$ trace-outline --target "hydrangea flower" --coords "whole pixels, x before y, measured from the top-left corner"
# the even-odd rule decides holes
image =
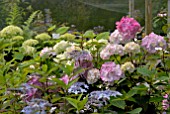
[[[51,39],[51,36],[47,34],[49,33],[40,33],[42,34],[37,34],[39,35],[35,36],[35,39],[45,41],[43,40],[47,40]]]
[[[81,93],[86,93],[89,88],[89,86],[83,82],[78,82],[74,83],[68,90],[68,93],[72,93],[76,94]]]
[[[36,48],[35,48],[31,46],[22,46],[22,47],[24,50],[24,54],[31,55],[35,53],[36,52]]]
[[[100,80],[100,71],[98,69],[94,68],[92,69],[90,69],[87,74],[86,80],[88,84],[92,84],[98,81],[99,78]]]
[[[136,54],[140,52],[140,48],[139,44],[138,44],[134,42],[131,42],[127,43],[124,47],[126,53]]]
[[[133,39],[134,39],[134,38],[136,34],[140,29],[141,27],[139,23],[133,18],[125,17],[124,17],[118,22],[116,22],[117,27],[116,25],[116,27],[120,33],[124,38],[124,40],[129,41]]]
[[[70,40],[74,40],[76,36],[72,34],[68,33],[64,33],[66,34],[60,36],[60,39]]]
[[[40,53],[40,55],[41,57],[45,55],[49,55],[47,56],[54,55],[52,56],[56,55],[56,53],[52,51],[54,50],[50,47],[46,47],[42,49]]]
[[[67,83],[68,85],[69,79],[68,75],[65,75],[61,78],[60,78],[66,85]]]
[[[170,95],[166,94],[162,97],[164,97],[164,100],[162,100],[162,106],[164,110],[168,110],[170,106],[168,98],[169,96]]]
[[[117,29],[112,33],[111,34],[109,38],[109,41],[112,43],[117,44],[125,42],[126,38],[125,40],[124,38]]]
[[[135,69],[134,65],[130,62],[127,62],[122,65],[121,66],[121,70],[125,72],[126,71],[131,72],[129,73],[133,73]]]
[[[108,100],[109,101],[111,96],[118,97],[116,96],[121,96],[122,94],[120,92],[111,90],[106,90],[102,91],[92,91],[89,96],[88,99],[88,101],[85,106],[88,110],[90,107],[90,106],[94,106],[99,108],[103,107],[103,106],[108,104]]]
[[[22,45],[23,46],[34,46],[38,44],[39,42],[37,40],[31,39],[27,39],[29,40],[24,41]]]
[[[10,25],[4,28],[0,31],[0,36],[6,38],[8,38],[20,35],[21,37],[23,34],[23,30],[19,27],[12,25]]]
[[[43,99],[39,99],[35,98],[37,99],[32,99],[31,101],[27,102],[28,106],[24,107],[21,111],[22,112],[25,114],[46,114],[48,113],[44,110],[48,107],[51,107],[53,105],[51,104],[47,101]]]
[[[157,51],[156,48],[162,48],[163,50],[166,49],[166,42],[162,36],[157,35],[152,32],[153,33],[151,33],[143,38],[142,41],[142,42],[141,46],[145,49],[150,53],[155,53]]]
[[[107,62],[103,64],[101,68],[100,73],[101,75],[100,76],[103,81],[106,82],[112,83],[114,80],[118,80],[124,76],[124,75],[120,67],[120,65],[117,65],[113,62]]]
[[[57,54],[63,52],[61,51],[65,51],[68,46],[69,48],[70,44],[66,41],[63,40],[59,42],[53,47],[53,49]]]
[[[100,57],[104,60],[109,59],[111,55],[122,55],[120,56],[124,55],[124,47],[122,45],[116,44],[108,44],[100,53]]]
[[[19,41],[24,40],[24,37],[22,36],[16,36],[12,37],[12,40],[15,41]]]
[[[83,68],[92,68],[93,66],[93,62],[92,61],[93,59],[90,53],[86,51],[83,51],[79,53],[75,58],[75,68],[80,68],[78,67]]]

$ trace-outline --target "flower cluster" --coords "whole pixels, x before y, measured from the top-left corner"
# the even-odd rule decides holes
[[[130,62],[127,62],[121,65],[121,70],[125,72],[126,71],[131,72],[129,73],[133,73],[135,69],[134,65]]]
[[[24,107],[21,112],[23,112],[25,114],[47,114],[46,109],[47,107],[51,107],[53,105],[51,104],[47,101],[42,99],[36,99],[38,98],[34,99],[30,100],[32,101],[27,102],[28,106]]]
[[[110,58],[110,56],[115,55],[122,55],[120,56],[124,55],[124,47],[122,45],[116,44],[108,44],[100,53],[100,57],[104,60],[106,60]]]
[[[92,84],[98,81],[99,78],[100,80],[100,71],[98,69],[94,68],[92,69],[90,69],[87,74],[86,80],[88,84]]]
[[[91,68],[93,67],[92,59],[93,61],[93,59],[90,53],[86,51],[82,51],[74,58],[75,60],[75,68],[80,68],[78,67],[83,68],[88,68],[86,69]]]
[[[157,35],[152,32],[153,33],[151,33],[147,36],[145,36],[142,40],[142,44],[140,45],[150,53],[155,53],[156,52],[156,48],[162,48],[162,50],[166,49],[166,42],[162,36]]]
[[[70,46],[70,44],[66,41],[63,40],[59,42],[55,45],[54,46],[53,48],[54,50],[57,54],[63,51],[65,51],[66,48]]]
[[[130,42],[128,43],[124,46],[126,54],[127,53],[136,54],[140,52],[140,48],[139,44],[138,44],[134,42]]]
[[[106,82],[112,83],[114,80],[118,80],[124,76],[124,75],[120,67],[120,65],[117,65],[113,62],[107,62],[103,64],[101,68],[100,73],[101,75],[100,76],[103,81]]]
[[[37,34],[39,35],[35,36],[35,39],[44,41],[47,40],[51,39],[51,36],[46,33],[40,33],[42,34]]]
[[[89,88],[89,86],[83,82],[78,82],[74,83],[68,90],[68,93],[72,93],[76,94],[81,93],[86,93]]]
[[[90,106],[94,106],[99,108],[103,107],[103,106],[108,104],[108,100],[110,100],[110,97],[113,96],[115,97],[123,95],[120,93],[121,92],[110,90],[106,90],[102,91],[95,91],[91,92],[88,98],[88,101],[85,106],[88,110],[90,107]]]
[[[112,33],[111,34],[109,38],[109,41],[112,43],[119,44],[120,43],[124,43],[126,40],[124,38],[117,29]]]
[[[116,22],[117,27],[116,25],[116,27],[120,33],[124,38],[124,40],[129,41],[135,37],[136,33],[140,30],[141,26],[140,25],[134,18],[124,17],[119,21],[121,22]]]
[[[164,100],[162,100],[162,105],[164,110],[168,110],[170,106],[168,98],[169,96],[170,95],[166,94],[162,97],[164,97]]]
[[[12,37],[20,35],[22,36],[23,34],[23,30],[19,27],[12,25],[6,27],[0,31],[0,36],[6,38]]]
[[[46,47],[42,49],[40,53],[40,55],[41,57],[45,55],[49,55],[48,56],[52,55],[53,56],[57,54],[53,51],[53,49],[49,47]]]

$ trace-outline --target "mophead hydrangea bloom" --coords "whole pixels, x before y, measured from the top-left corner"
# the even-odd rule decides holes
[[[124,40],[130,41],[132,38],[133,40],[136,34],[140,29],[141,27],[139,23],[138,23],[134,18],[124,17],[118,22],[116,22],[117,27],[116,25],[116,27],[122,36],[123,36]]]
[[[127,53],[136,54],[140,52],[140,48],[139,44],[138,44],[134,42],[130,42],[128,43],[124,46],[126,54]]]
[[[141,46],[145,49],[150,53],[155,53],[157,51],[156,48],[162,48],[162,50],[166,49],[166,42],[162,36],[158,35],[157,35],[152,32],[153,33],[151,33],[143,38],[142,41],[142,42]]]
[[[23,31],[20,27],[12,25],[11,25],[9,26],[8,26],[4,28],[0,31],[0,37],[7,38],[9,38],[20,35],[22,36],[23,35]]]
[[[22,45],[23,46],[34,46],[38,44],[40,42],[34,39],[29,39],[25,41],[24,41]]]
[[[169,100],[168,99],[169,95],[167,94],[166,94],[162,97],[164,97],[164,100],[162,100],[162,106],[164,110],[168,110],[170,106]]]
[[[99,78],[100,80],[100,71],[98,69],[94,68],[92,69],[90,69],[87,74],[86,80],[88,84],[92,84],[98,81]]]
[[[100,57],[104,60],[106,60],[110,58],[110,56],[115,55],[120,55],[120,56],[124,55],[124,47],[122,45],[116,44],[108,44],[100,53]]]
[[[134,65],[130,62],[127,62],[121,65],[121,70],[125,72],[126,71],[130,72],[128,73],[133,73],[135,69]]]
[[[51,47],[46,47],[42,49],[40,53],[40,57],[44,56],[44,55],[48,56],[52,55],[52,56],[56,55],[56,54]]]
[[[113,62],[108,62],[104,63],[101,67],[100,74],[101,79],[105,82],[107,82],[112,83],[113,81],[118,80],[124,76],[124,74],[121,69],[120,66],[121,65],[117,65]]]
[[[47,34],[49,33],[40,33],[42,34],[37,34],[39,35],[35,36],[35,39],[45,41],[43,40],[47,40],[51,39],[51,36]]]
[[[93,62],[92,61],[93,59],[90,53],[86,51],[83,51],[79,53],[79,56],[78,54],[76,58],[75,56],[75,68],[81,67],[82,68],[92,68],[93,66]]]
[[[53,47],[54,50],[57,54],[62,52],[66,50],[66,48],[70,46],[69,42],[63,40],[59,42]]]
[[[118,30],[117,28],[113,33],[112,32],[109,38],[109,40],[112,44],[113,43],[117,44],[122,43],[126,41],[126,39],[124,39],[124,38],[120,33]]]

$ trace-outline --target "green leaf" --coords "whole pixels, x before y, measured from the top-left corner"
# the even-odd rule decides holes
[[[69,28],[70,27],[60,27],[62,28],[58,28],[56,31],[56,33],[60,34],[61,35],[67,32]]]
[[[117,98],[119,99],[114,99],[110,100],[110,102],[112,105],[122,109],[125,109],[126,104],[124,100]]]
[[[88,95],[86,95],[86,97],[76,105],[78,105],[78,111],[79,111],[84,108],[84,106],[88,100]]]
[[[139,67],[138,69],[137,67],[137,72],[143,75],[144,76],[150,76],[156,73],[154,72],[156,71],[152,71],[150,70],[146,67]]]
[[[125,99],[128,99],[134,95],[137,94],[137,90],[133,89],[132,89],[126,94],[125,95]]]
[[[58,83],[56,84],[60,86],[65,89],[66,89],[66,84],[61,80],[57,78],[53,78],[52,80]]]
[[[17,61],[18,60],[22,61],[24,57],[25,56],[21,53],[16,52],[15,54],[14,52],[14,57]]]
[[[161,97],[152,97],[152,99],[151,97],[149,101],[152,102],[160,102],[165,98]]]
[[[54,30],[56,27],[56,25],[52,25],[54,26],[49,27],[47,31],[49,31],[49,32]]]
[[[108,32],[105,32],[98,34],[96,38],[96,40],[104,39],[108,39],[109,38],[109,34],[111,33]]]
[[[77,109],[78,109],[78,103],[79,101],[75,99],[71,98],[67,98],[66,96],[66,100],[73,106]]]
[[[48,68],[49,67],[45,64],[42,65],[42,70],[45,72],[47,72]]]
[[[142,110],[142,108],[137,108],[129,112],[126,113],[135,114],[139,114]]]
[[[85,38],[91,38],[91,39],[95,37],[95,35],[93,31],[91,30],[89,30],[85,32],[83,36]]]

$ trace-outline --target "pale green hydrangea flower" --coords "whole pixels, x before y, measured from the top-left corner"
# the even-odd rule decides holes
[[[39,42],[37,40],[31,39],[27,39],[29,40],[24,41],[22,45],[25,46],[34,46],[38,44]]]
[[[139,44],[138,44],[134,42],[130,42],[128,43],[124,46],[124,48],[126,53],[129,53],[136,54],[140,52],[140,48]]]
[[[135,69],[134,65],[130,62],[127,62],[121,65],[121,70],[125,72],[126,71],[130,72],[128,73],[133,73]]]
[[[35,53],[36,51],[36,49],[34,47],[26,45],[27,46],[23,46],[24,52],[24,54],[31,55]]]
[[[2,29],[0,33],[0,36],[4,38],[12,38],[10,37],[21,35],[22,37],[23,33],[23,30],[19,27],[13,25],[9,25],[11,26],[8,26]]]
[[[75,35],[68,33],[65,34],[60,36],[61,39],[70,40],[74,40],[75,39]]]
[[[59,42],[53,47],[53,49],[57,54],[63,52],[61,51],[65,51],[68,46],[69,48],[70,44],[66,41],[63,40]]]
[[[40,40],[47,40],[51,39],[51,36],[46,33],[40,33],[42,34],[37,34],[39,35],[35,36],[35,39]]]
[[[22,36],[15,36],[11,39],[14,41],[19,41],[24,40],[24,37]]]

